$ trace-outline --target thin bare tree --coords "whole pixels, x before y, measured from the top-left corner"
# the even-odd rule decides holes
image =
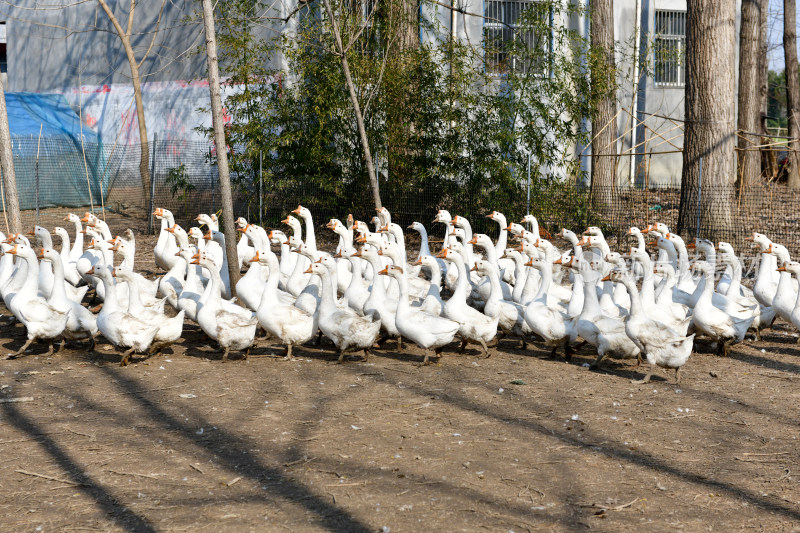
[[[228,263],[231,297],[235,296],[235,288],[240,276],[237,248],[236,229],[234,222],[232,196],[223,118],[220,88],[220,79],[216,43],[213,8],[211,0],[203,0],[203,17],[206,39],[206,46],[209,84],[215,145],[217,154],[217,160],[222,208],[223,228],[225,236],[225,246]]]
[[[731,224],[732,186],[735,180],[735,52],[735,0],[697,0],[687,2],[685,127],[681,193],[678,232],[693,236],[700,226],[705,237],[714,240],[729,238],[733,229]]]
[[[784,26],[783,43],[785,62],[786,91],[788,128],[788,186],[794,188],[800,188],[800,142],[798,138],[800,134],[800,80],[798,76],[797,34],[796,27],[796,0],[784,0]]]
[[[99,4],[109,19],[116,32],[125,51],[129,65],[134,94],[140,140],[141,154],[139,168],[144,195],[144,204],[146,209],[149,204],[151,184],[148,134],[144,110],[139,69],[152,49],[156,39],[166,0],[162,0],[162,4],[150,44],[146,51],[142,54],[141,59],[137,60],[131,40],[133,29],[137,0],[130,0],[130,7],[125,29],[120,23],[106,0],[97,0]]]
[[[330,4],[329,0],[323,0],[327,15],[330,22],[336,48],[336,52],[340,57],[343,72],[345,77],[345,81],[352,104],[369,178],[372,190],[375,207],[377,209],[382,207],[377,177],[367,136],[362,113],[355,87],[352,78],[346,53],[347,51],[343,44],[338,23]]]
[[[613,0],[595,0],[590,3],[591,17],[591,25],[590,30],[591,44],[597,56],[591,63],[592,67],[591,73],[592,83],[596,90],[607,91],[606,97],[600,100],[597,106],[596,114],[592,121],[591,195],[594,206],[602,213],[609,212],[613,199],[616,179],[614,174],[616,166],[617,110],[615,83],[616,70],[614,36],[614,17]]]
[[[759,70],[759,56],[761,37],[761,11],[767,9],[766,0],[742,0],[739,44],[738,125],[739,132],[738,149],[737,187],[740,192],[761,174],[760,151],[755,148],[759,143],[761,135],[753,135],[760,133],[761,113],[759,91],[760,87]]]
[[[10,219],[8,222],[12,233],[18,233],[22,231],[19,203],[13,159],[11,138],[5,96],[5,91],[2,79],[0,75],[0,166],[2,169],[4,193],[4,206]]]

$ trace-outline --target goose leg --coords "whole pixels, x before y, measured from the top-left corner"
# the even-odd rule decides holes
[[[223,354],[222,361],[224,363],[228,361],[229,348],[226,347]]]
[[[321,330],[320,330],[314,343],[314,346],[319,346],[323,334]]]
[[[675,384],[679,384],[681,381],[681,377],[680,373],[681,367],[679,367],[675,369]]]
[[[653,369],[652,364],[649,370],[649,371],[643,379],[639,380],[631,380],[631,383],[636,384],[645,384],[650,382],[651,377],[653,373]]]
[[[287,361],[292,359],[292,344],[287,344],[286,347],[285,355],[283,359],[283,360],[287,360]]]
[[[87,348],[87,353],[90,353],[94,351],[96,343],[95,338],[94,336],[93,336],[89,338],[89,344]]]
[[[246,360],[248,359],[250,354],[251,346],[249,346],[245,351],[243,355],[244,360]]]
[[[362,351],[364,351],[365,362],[368,362],[371,353],[369,349],[367,348],[366,348]]]
[[[599,354],[598,356],[593,363],[591,363],[589,368],[592,369],[599,369],[601,361],[605,358],[605,354]]]
[[[564,355],[565,359],[567,362],[571,361],[573,350],[570,346],[569,344],[569,340],[565,340],[564,343]],[[555,354],[555,348],[554,350],[553,354],[554,352]]]
[[[464,353],[467,345],[468,341],[467,339],[463,339],[459,350],[459,353]]]
[[[424,365],[428,365],[429,363],[429,351],[426,349],[424,353],[424,358],[422,364]]]
[[[398,336],[397,341],[397,350],[400,351],[402,350],[402,337],[400,336]]]
[[[550,359],[554,359],[556,358],[557,346],[553,346],[552,351],[550,357]]]
[[[49,356],[53,355],[54,351],[54,347],[53,343],[49,343],[49,347],[47,352],[43,355],[48,356]]]
[[[345,351],[341,350],[339,352],[339,357],[336,362],[340,364],[344,362]]]
[[[56,353],[60,353],[64,348],[66,341],[65,337],[64,339],[63,337],[56,351]]]
[[[27,339],[26,343],[16,352],[7,355],[6,359],[15,359],[17,358],[24,353],[29,346],[33,343],[35,339],[31,338],[32,339]]]
[[[480,343],[482,345],[484,352],[486,358],[489,358],[491,354],[490,353],[487,345],[485,341],[481,340]]]
[[[521,340],[521,345],[520,349],[522,350],[526,350],[527,348],[527,343],[524,337],[522,337]]]
[[[128,365],[131,354],[134,352],[135,348],[131,347],[130,349],[124,352],[122,359],[120,363],[120,366],[126,366]]]

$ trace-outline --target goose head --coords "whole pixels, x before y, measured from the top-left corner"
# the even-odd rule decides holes
[[[311,220],[312,215],[311,214],[310,210],[309,210],[301,205],[298,204],[298,207],[292,211],[292,213],[301,217],[306,221]]]
[[[390,213],[386,207],[376,208],[377,215],[379,218],[382,225],[387,225],[391,223],[391,217]]]
[[[422,234],[423,233],[427,233],[427,232],[423,224],[419,222],[416,221],[409,225],[407,229],[410,229]]]
[[[508,225],[506,217],[501,213],[496,211],[492,211],[487,217],[498,223],[502,229],[505,229]]]
[[[280,230],[271,230],[268,235],[268,238],[272,244],[288,244],[288,239],[285,233]]]
[[[449,212],[443,209],[439,209],[433,221],[435,224],[436,222],[443,223],[451,223],[453,219]]]

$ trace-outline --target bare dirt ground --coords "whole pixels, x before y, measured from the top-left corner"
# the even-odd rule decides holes
[[[567,364],[534,343],[522,351],[517,340],[502,340],[486,360],[475,349],[456,355],[454,343],[439,365],[418,366],[422,353],[408,346],[400,353],[390,341],[367,363],[356,357],[339,366],[331,344],[296,348],[294,361],[281,361],[282,349],[262,340],[247,360],[220,361],[221,355],[196,326],[187,324],[183,341],[166,354],[119,367],[120,353],[102,340],[93,354],[77,346],[47,358],[45,346],[36,346],[27,357],[0,363],[0,531],[491,531],[800,531],[800,461],[798,457],[800,356],[795,330],[781,323],[762,340],[735,347],[730,358],[716,357],[709,344],[700,340],[677,386],[673,374],[660,372],[649,385],[630,384],[644,372],[625,362],[608,362],[600,372],[586,369],[594,356],[585,348]],[[14,352],[25,340],[22,326],[0,328],[0,350]],[[140,270],[154,271],[146,239],[139,239]]]

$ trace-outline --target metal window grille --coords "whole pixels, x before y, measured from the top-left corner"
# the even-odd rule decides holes
[[[534,4],[537,0],[486,0],[484,26],[486,42],[486,70],[492,74],[503,75],[513,70],[525,73],[531,72],[541,75],[545,74],[546,62],[545,58],[549,47],[549,36],[530,27],[526,28],[519,24],[521,15]],[[523,58],[513,52],[513,48],[520,44],[526,51]]]
[[[685,55],[686,33],[686,11],[668,11],[656,10],[655,15],[654,64],[654,81],[657,86],[683,86],[685,82]]]

